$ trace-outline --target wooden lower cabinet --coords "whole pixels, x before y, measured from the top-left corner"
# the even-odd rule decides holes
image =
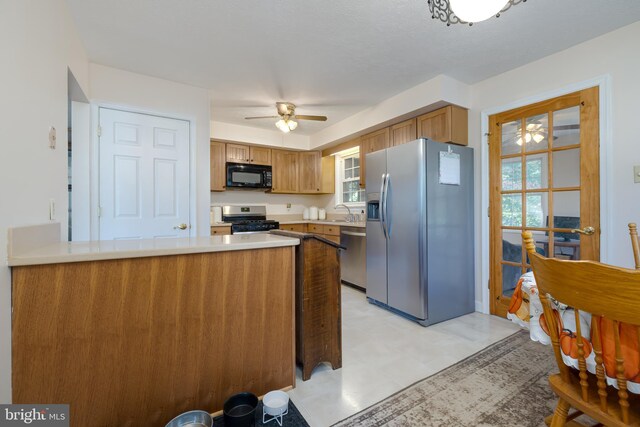
[[[291,387],[295,385],[294,298],[294,247],[274,248],[25,266],[12,268],[12,401],[17,404],[45,402],[70,404],[70,426],[163,426],[178,414],[196,408],[212,413],[221,410],[225,400],[233,394],[248,391],[260,396],[269,391]],[[330,274],[336,276],[335,259]]]
[[[231,233],[231,226],[229,225],[227,226],[211,226],[211,235],[230,235]]]
[[[307,223],[307,231],[310,233],[316,234],[322,237],[335,243],[340,244],[340,226],[321,224]]]
[[[281,230],[299,232],[307,232],[307,224],[281,224],[279,227]]]

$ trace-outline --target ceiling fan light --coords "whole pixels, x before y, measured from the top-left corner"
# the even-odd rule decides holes
[[[534,135],[533,133],[533,140],[536,142],[534,143],[539,143],[545,139],[544,135],[539,133],[535,133]]]
[[[292,131],[296,129],[298,125],[298,123],[296,121],[292,120],[288,120],[287,122],[288,128]]]
[[[486,20],[498,14],[505,6],[509,0],[450,0],[450,7],[457,17],[463,21],[474,23]]]
[[[523,141],[521,137],[518,137],[517,141],[516,139],[516,143],[518,146],[522,146],[523,145]]]
[[[281,119],[275,123],[275,126],[280,130],[285,133],[287,133],[291,130],[287,124],[287,123],[285,120]]]
[[[527,132],[525,135],[525,142],[527,143],[531,142],[532,138],[531,134]]]

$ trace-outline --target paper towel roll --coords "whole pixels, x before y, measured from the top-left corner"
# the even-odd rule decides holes
[[[318,210],[318,219],[321,220],[326,220],[326,210],[322,208]]]
[[[222,208],[219,206],[214,206],[212,209],[212,213],[213,223],[218,223],[222,222]]]
[[[310,215],[309,208],[304,208],[303,213],[303,218],[304,220],[308,220]]]
[[[309,208],[309,219],[312,220],[318,220],[318,208],[315,206],[313,206]]]

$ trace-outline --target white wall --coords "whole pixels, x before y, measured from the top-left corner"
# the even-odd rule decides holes
[[[90,67],[91,83],[91,104],[107,105],[113,107],[123,107],[135,111],[162,115],[167,117],[190,120],[192,138],[195,142],[195,150],[192,154],[192,177],[196,183],[195,217],[196,231],[198,235],[209,235],[210,167],[209,157],[210,113],[210,103],[208,90],[129,72],[92,63]]]
[[[640,185],[633,184],[633,165],[640,165],[640,153],[638,142],[640,123],[637,118],[639,114],[640,85],[637,80],[640,73],[640,56],[638,52],[637,42],[640,38],[640,21],[633,24],[521,67],[488,79],[472,86],[472,106],[469,116],[470,146],[476,148],[476,231],[476,263],[487,262],[488,254],[483,250],[489,245],[481,240],[480,224],[485,221],[486,213],[482,212],[480,196],[482,172],[480,158],[481,145],[483,140],[481,128],[481,112],[485,110],[495,110],[531,97],[553,93],[564,88],[603,76],[611,77],[611,144],[608,148],[608,178],[608,192],[601,197],[609,197],[603,213],[609,217],[610,233],[606,237],[609,244],[603,249],[607,254],[607,262],[626,267],[633,266],[632,255],[627,229],[627,222],[640,222]],[[486,284],[477,273],[476,299],[479,303]],[[606,112],[607,104],[601,99],[601,112]]]
[[[211,138],[228,141],[251,143],[258,145],[265,145],[282,148],[301,150],[310,150],[310,137],[305,135],[297,134],[294,132],[286,134],[278,130],[271,131],[261,128],[226,123],[215,121],[211,121]]]
[[[0,403],[11,402],[10,271],[6,265],[7,249],[7,227],[49,222],[48,209],[49,199],[56,199],[58,220],[62,223],[62,238],[66,238],[68,197],[67,192],[67,79],[69,67],[86,94],[89,86],[88,61],[83,47],[76,33],[66,2],[62,0],[34,1],[23,0],[19,1],[1,1],[0,6],[0,47],[4,60],[0,70],[2,93],[0,97],[0,115],[2,122],[0,168],[0,258],[2,262],[0,266]],[[58,149],[50,150],[47,139],[50,125],[58,130]]]
[[[294,214],[302,216],[303,211],[305,207],[316,206],[321,208],[325,208],[333,198],[333,195],[304,195],[270,194],[258,191],[230,190],[225,192],[215,193],[211,193],[211,205],[266,205],[268,215],[289,215]],[[286,207],[290,202],[291,208]]]

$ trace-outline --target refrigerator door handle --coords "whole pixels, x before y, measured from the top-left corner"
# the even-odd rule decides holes
[[[388,205],[387,199],[388,197],[390,179],[390,175],[388,172],[385,177],[384,184],[385,191],[384,192],[384,201],[383,205],[384,219],[384,223],[385,233],[388,240],[390,238],[388,219],[387,211]]]
[[[384,237],[387,238],[386,231],[384,224],[384,197],[386,174],[383,173],[381,178],[381,182],[379,200],[380,205],[379,210],[379,217],[380,223]]]

